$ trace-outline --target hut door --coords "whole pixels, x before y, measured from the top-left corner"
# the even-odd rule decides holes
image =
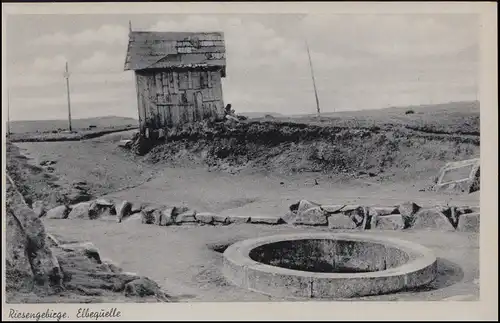
[[[199,90],[195,95],[195,116],[194,114],[195,121],[201,121],[203,117],[203,97],[201,92]]]

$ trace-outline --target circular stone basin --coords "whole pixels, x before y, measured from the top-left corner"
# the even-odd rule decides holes
[[[283,298],[347,298],[390,293],[427,284],[435,279],[437,271],[437,261],[432,251],[420,245],[397,239],[347,233],[308,233],[304,234],[278,235],[241,241],[230,246],[224,252],[223,272],[228,280],[240,287],[272,296]]]

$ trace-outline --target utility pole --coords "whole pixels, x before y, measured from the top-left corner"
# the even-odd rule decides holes
[[[72,131],[71,116],[70,94],[69,79],[70,74],[68,68],[68,64],[66,61],[65,71],[64,76],[66,80],[67,95],[68,113],[69,131]]]
[[[10,91],[11,90],[7,89],[8,93],[7,94],[7,127],[7,136],[10,136],[10,103]]]
[[[316,103],[317,109],[317,116],[319,119],[320,115],[320,108],[318,95],[316,87],[315,79],[314,74],[312,62],[311,58],[308,44],[306,39],[305,43],[309,60],[309,63],[311,71],[312,81],[315,94]]]

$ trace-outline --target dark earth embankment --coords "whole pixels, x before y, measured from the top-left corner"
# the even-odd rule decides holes
[[[201,163],[220,170],[235,172],[246,170],[276,172],[282,174],[290,174],[304,172],[313,172],[339,176],[355,176],[361,174],[369,174],[394,181],[416,179],[433,176],[447,162],[479,157],[480,145],[479,126],[479,113],[476,118],[462,120],[463,127],[448,127],[434,123],[419,125],[417,121],[406,126],[395,124],[365,124],[349,125],[344,121],[338,125],[334,122],[319,124],[297,120],[293,121],[250,121],[229,125],[222,123],[179,129],[170,133],[167,141],[152,148],[145,159],[152,163],[166,162],[176,165],[185,165],[191,163]]]

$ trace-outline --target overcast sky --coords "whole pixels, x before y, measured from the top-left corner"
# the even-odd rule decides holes
[[[479,63],[479,17],[475,15],[443,14],[434,15],[256,15],[10,15],[7,19],[7,74],[10,93],[10,120],[65,119],[67,114],[65,81],[63,75],[65,61],[70,62],[72,114],[74,118],[115,115],[137,118],[136,97],[133,71],[123,71],[128,37],[128,21],[132,20],[133,30],[178,31],[224,31],[227,52],[227,76],[223,82],[224,103],[231,103],[237,112],[277,112],[287,114],[315,113],[315,101],[304,39],[309,43],[322,111],[339,111],[382,108],[390,106],[436,103],[476,99]]]

